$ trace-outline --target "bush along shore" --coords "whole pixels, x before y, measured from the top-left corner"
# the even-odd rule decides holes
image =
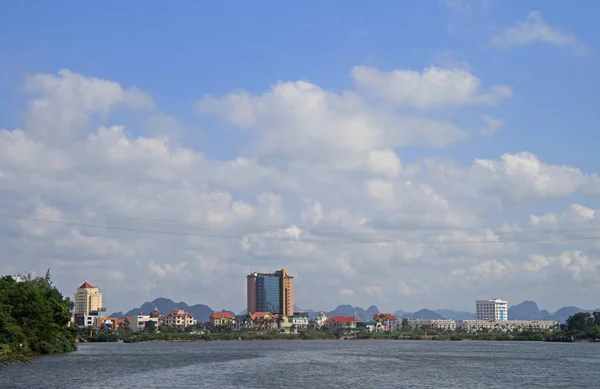
[[[69,326],[73,303],[67,298],[63,298],[62,294],[52,285],[49,270],[44,277],[33,278],[28,274],[19,276],[18,281],[9,276],[0,278],[0,365],[15,362],[26,362],[29,355],[71,352],[76,350],[75,333]]]
[[[476,333],[460,331],[438,331],[426,328],[416,329],[406,327],[398,331],[378,332],[370,332],[364,328],[350,329],[323,327],[319,329],[310,329],[300,330],[295,333],[285,333],[278,330],[254,330],[235,332],[226,326],[213,328],[201,325],[183,330],[165,327],[149,328],[141,332],[134,333],[126,326],[119,327],[119,332],[95,330],[80,330],[78,340],[84,342],[124,342],[128,343],[160,341],[249,341],[272,340],[430,340],[450,341],[473,340],[514,341],[554,341],[565,342],[584,341],[589,342],[600,341],[600,311],[593,314],[585,313],[579,313],[569,318],[559,329],[552,331],[492,332],[480,332]]]

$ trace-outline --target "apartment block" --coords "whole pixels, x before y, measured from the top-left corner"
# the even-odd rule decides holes
[[[559,323],[555,321],[517,320],[460,320],[456,322],[456,328],[468,332],[477,332],[481,331],[498,332],[506,332],[539,331],[543,330],[547,331],[551,331],[559,327]]]
[[[498,299],[491,300],[476,300],[476,314],[477,320],[497,320],[504,321],[508,320],[508,302],[504,300]]]
[[[100,293],[98,287],[93,286],[87,282],[86,282],[77,289],[75,294],[74,305],[74,315],[89,315],[93,311],[97,312],[102,310],[102,293]]]
[[[426,328],[438,330],[449,331],[454,331],[456,328],[456,323],[454,320],[444,319],[427,320],[421,319],[408,319],[408,323],[412,328],[419,329]],[[399,327],[400,328],[402,323],[398,323]]]

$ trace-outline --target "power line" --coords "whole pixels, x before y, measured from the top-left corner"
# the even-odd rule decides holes
[[[554,237],[549,236],[531,237],[525,236],[505,239],[462,239],[464,240],[439,238],[433,239],[358,239],[354,238],[348,239],[317,239],[308,237],[298,240],[289,237],[268,235],[259,237],[263,240],[273,240],[285,242],[326,243],[354,243],[377,244],[399,244],[403,243],[426,244],[472,244],[495,243],[552,242],[582,240],[595,240],[600,239],[600,231],[595,229],[586,231],[599,233],[599,235],[588,236],[578,235],[570,235]],[[25,220],[40,223],[44,223],[91,228],[131,232],[137,232],[166,235],[179,236],[187,236],[226,239],[241,239],[248,236],[227,234],[209,233],[210,232],[228,232],[210,230],[189,232],[173,230],[158,230],[145,228],[121,226],[100,225],[87,223],[52,220],[24,216],[0,214],[0,217],[19,220]]]
[[[211,222],[194,222],[192,226],[180,221],[161,219],[148,219],[144,218],[109,215],[105,214],[101,215],[93,212],[61,211],[42,210],[38,208],[33,207],[31,208],[20,208],[27,213],[33,213],[60,216],[72,215],[71,216],[88,218],[93,217],[98,217],[107,222],[114,222],[124,224],[130,223],[132,224],[155,225],[159,227],[181,227],[202,230],[218,231],[221,227],[223,231],[236,231],[240,232],[249,230],[256,231],[263,231],[267,232],[279,229],[283,230],[290,227],[290,225],[260,224],[262,225],[237,223],[235,227],[229,227],[225,223]],[[528,224],[516,226],[507,225],[491,226],[480,225],[462,226],[433,225],[425,226],[402,226],[390,228],[390,230],[403,231],[438,231],[473,230],[489,230],[498,232],[508,229],[530,229],[559,228],[563,226],[576,226],[589,225],[600,229],[600,222],[593,220],[588,221],[576,222],[568,222],[549,224]],[[365,228],[371,228],[374,230],[378,229],[371,225],[366,225],[358,227],[334,227],[294,224],[297,227],[304,230],[312,230],[325,231],[332,230],[333,232],[342,230],[349,231],[357,230],[364,231]],[[4,212],[0,214],[9,215],[12,213]]]

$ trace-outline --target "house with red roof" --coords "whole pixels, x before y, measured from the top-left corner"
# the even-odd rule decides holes
[[[197,324],[197,322],[190,313],[188,313],[181,309],[176,308],[164,318],[164,325],[168,327],[184,328],[187,327],[192,326]]]
[[[351,317],[339,316],[335,316],[330,318],[325,321],[325,325],[327,325],[333,327],[352,328],[356,328],[358,321],[355,319]]]
[[[373,320],[375,323],[375,332],[391,331],[396,329],[396,316],[392,314],[386,313],[379,313],[373,315]]]
[[[232,325],[234,321],[235,317],[231,313],[227,312],[213,312],[210,317],[210,322],[212,326],[221,326]]]

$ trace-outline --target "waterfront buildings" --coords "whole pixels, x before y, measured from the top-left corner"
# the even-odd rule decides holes
[[[74,321],[75,325],[81,328],[98,328],[98,322],[99,316],[97,315],[89,315],[79,314],[74,316]]]
[[[460,320],[456,322],[456,328],[468,332],[480,332],[484,331],[493,332],[511,332],[534,331],[551,331],[559,327],[559,323],[555,321],[518,320]]]
[[[251,314],[257,312],[268,312],[279,315],[290,316],[294,314],[294,290],[293,277],[288,275],[285,268],[271,273],[259,273],[255,272],[247,276],[247,312]]]
[[[321,311],[317,316],[315,321],[314,324],[315,328],[319,328],[323,326],[327,320],[328,319],[325,313]]]
[[[159,322],[159,317],[153,317],[150,315],[145,315],[141,313],[136,316],[131,317],[130,327],[132,331],[139,332],[145,329],[148,322],[154,322],[155,328],[158,328]]]
[[[210,317],[210,322],[212,326],[219,326],[230,325],[234,323],[235,318],[231,313],[225,312],[213,312]]]
[[[373,314],[373,321],[375,324],[375,332],[392,331],[392,327],[396,328],[395,321],[396,323],[396,316],[392,314],[386,313]]]
[[[325,321],[325,324],[330,326],[333,327],[352,328],[356,328],[357,326],[358,320],[355,319],[351,317],[340,316],[336,316],[331,318],[330,318]]]
[[[182,328],[192,326],[197,324],[197,322],[190,313],[188,313],[181,309],[176,308],[164,318],[164,325],[168,327],[173,327]]]
[[[98,287],[93,286],[87,282],[84,282],[77,290],[75,294],[74,307],[74,315],[90,315],[90,312],[98,312],[103,309],[102,304],[102,293],[100,293]]]
[[[118,319],[116,318],[104,318],[100,317],[99,319],[98,317],[98,328],[105,330],[117,330],[118,328]]]
[[[450,331],[454,331],[456,328],[456,321],[452,320],[444,319],[429,320],[415,319],[408,319],[407,321],[409,326],[416,329],[422,329],[426,328],[434,330]],[[400,322],[398,328],[401,328],[402,324]]]
[[[497,320],[504,321],[508,320],[508,302],[504,300],[498,299],[492,300],[476,300],[476,316],[477,320]]]
[[[294,314],[291,318],[293,328],[297,330],[304,329],[308,328],[308,327],[310,323],[309,314],[307,313],[299,313],[299,312]]]

